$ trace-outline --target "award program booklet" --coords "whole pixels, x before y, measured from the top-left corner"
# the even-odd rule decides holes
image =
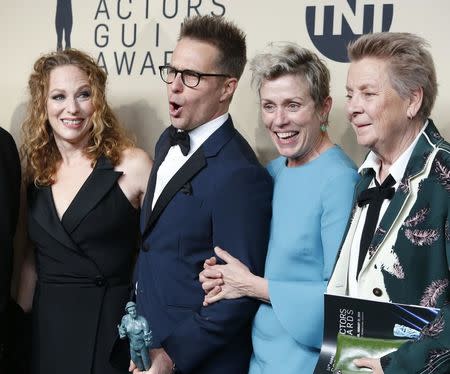
[[[387,353],[396,349],[403,343],[411,339],[417,339],[424,326],[435,319],[439,311],[438,309],[425,307],[367,300],[335,295],[325,294],[325,307],[324,338],[318,362],[313,374],[322,374],[333,373],[334,365],[337,353],[340,363],[342,356],[351,350],[355,352],[372,352],[375,357],[378,348],[388,349]],[[355,339],[351,337],[359,337],[364,339]],[[342,371],[351,373],[354,371]],[[359,351],[358,343],[361,347]]]

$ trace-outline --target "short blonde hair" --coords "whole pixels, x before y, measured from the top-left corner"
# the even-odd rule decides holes
[[[252,82],[255,87],[259,91],[264,80],[268,80],[275,79],[281,76],[289,74],[298,75],[305,79],[308,85],[310,95],[314,102],[316,108],[321,108],[325,100],[330,94],[330,73],[324,62],[313,52],[294,43],[288,42],[273,42],[268,44],[265,50],[255,56],[250,63],[250,69],[252,72]]]

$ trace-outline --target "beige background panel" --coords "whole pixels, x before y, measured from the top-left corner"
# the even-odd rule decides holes
[[[293,0],[72,0],[73,24],[71,36],[72,46],[90,53],[105,66],[109,74],[108,94],[110,102],[125,125],[137,136],[138,144],[153,156],[154,145],[161,132],[169,123],[168,111],[164,84],[160,80],[157,67],[167,60],[175,44],[180,24],[186,15],[195,13],[224,15],[239,25],[247,33],[248,53],[249,59],[270,41],[282,40],[296,42],[317,52],[326,62],[331,72],[333,107],[330,118],[330,133],[334,142],[341,145],[358,164],[366,152],[356,144],[354,135],[346,120],[344,111],[345,95],[345,83],[348,64],[331,60],[316,50],[308,33],[305,21],[306,6],[320,7],[333,5],[337,14],[348,14],[349,6],[346,0],[301,1]],[[0,114],[0,125],[10,131],[20,143],[20,125],[23,119],[27,98],[27,80],[33,64],[38,56],[56,48],[55,14],[57,0],[13,1],[0,0],[0,37],[2,41],[0,66],[3,72],[0,100],[2,104]],[[415,32],[429,41],[436,66],[439,84],[439,93],[432,117],[444,136],[450,139],[450,57],[448,19],[450,4],[447,0],[398,0],[394,1],[364,0],[355,0],[358,8],[368,4],[379,10],[385,4],[393,4],[393,17],[390,31]],[[238,87],[231,110],[236,125],[255,149],[264,163],[276,154],[259,118],[258,96],[250,86],[250,75],[247,68]],[[363,13],[358,13],[351,22],[354,27],[360,27]],[[128,60],[129,75],[124,64],[119,72],[123,56]]]

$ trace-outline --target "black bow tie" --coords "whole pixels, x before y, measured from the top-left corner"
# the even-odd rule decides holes
[[[364,224],[360,242],[360,248],[357,273],[359,274],[365,259],[375,231],[377,224],[382,204],[385,199],[390,199],[394,196],[395,190],[393,186],[396,184],[395,179],[389,174],[380,186],[378,182],[374,176],[374,179],[376,186],[363,191],[359,194],[357,199],[359,208],[369,203],[366,218]]]
[[[383,182],[380,186],[379,182],[374,178],[376,186],[363,191],[359,194],[357,200],[359,208],[376,200],[380,200],[382,201],[386,199],[391,200],[395,192],[394,186],[396,182],[394,178],[389,174],[387,178]]]
[[[189,135],[187,131],[178,131],[178,129],[173,126],[172,125],[169,129],[170,142],[170,146],[179,145],[181,151],[184,156],[185,156],[189,153],[190,149],[190,139]]]

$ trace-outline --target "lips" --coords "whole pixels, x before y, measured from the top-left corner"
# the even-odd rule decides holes
[[[291,138],[297,135],[298,133],[299,132],[291,131],[289,132],[277,132],[275,133],[278,137],[279,138],[284,140],[287,139]]]
[[[85,119],[79,118],[75,118],[67,119],[69,118],[65,118],[61,120],[64,126],[70,128],[78,128],[83,124],[84,120]]]
[[[357,124],[353,123],[354,126],[358,128],[362,128],[372,125],[369,123],[363,123]]]
[[[295,141],[299,133],[298,131],[285,131],[283,132],[272,132],[274,133],[276,137],[278,142],[282,144],[290,144],[290,143]]]
[[[180,116],[182,111],[183,106],[178,103],[174,101],[169,101],[169,113],[171,117],[175,117],[175,118]]]

